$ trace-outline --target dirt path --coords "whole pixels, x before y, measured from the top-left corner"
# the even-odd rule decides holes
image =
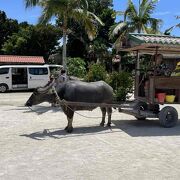
[[[134,117],[117,112],[113,112],[112,120],[113,124],[111,129],[99,126],[100,121],[97,117],[101,116],[100,110],[88,111],[80,112],[84,115],[95,118],[87,119],[76,114],[74,120],[74,133],[68,134],[63,130],[67,123],[65,115],[57,108],[52,108],[46,103],[33,107],[32,111],[23,105],[31,93],[9,93],[7,94],[0,94],[0,127],[1,131],[0,138],[0,179],[3,180],[64,180],[114,180],[125,179],[129,180],[162,179],[167,179],[178,180],[180,177],[180,121],[175,128],[166,129],[159,126],[159,122],[153,119],[146,121],[137,121]],[[47,134],[43,133],[46,128]],[[180,114],[180,109],[177,108]]]

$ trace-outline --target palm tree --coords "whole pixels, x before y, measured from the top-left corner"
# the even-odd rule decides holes
[[[131,32],[146,33],[150,33],[154,34],[158,32],[159,26],[162,21],[159,19],[152,18],[151,16],[156,6],[155,6],[158,1],[159,0],[143,0],[141,1],[139,0],[139,5],[138,9],[132,1],[133,0],[128,0],[128,6],[125,12],[118,12],[118,14],[123,15],[124,15],[124,21],[122,21],[119,23],[113,26],[110,31],[110,38],[112,38],[117,35],[118,35],[118,37],[115,43],[116,44],[120,42],[125,36],[127,33]]]
[[[88,11],[88,4],[87,0],[25,0],[26,6],[26,8],[30,7],[39,6],[42,8],[42,13],[39,19],[39,23],[48,23],[54,16],[62,21],[63,41],[63,54],[62,52],[63,64],[63,65],[66,70],[66,43],[68,28],[68,19],[72,19],[78,22],[82,22],[84,24],[85,28],[86,31],[90,40],[94,40],[92,39],[95,38],[97,31],[97,25],[99,24],[103,25],[103,24],[99,18],[94,14]]]

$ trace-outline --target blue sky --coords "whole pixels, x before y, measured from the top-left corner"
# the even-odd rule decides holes
[[[40,12],[40,8],[25,9],[24,0],[0,0],[0,10],[5,11],[6,14],[8,18],[16,19],[20,22],[25,21],[32,24],[36,24],[41,11]],[[176,20],[175,16],[180,14],[180,0],[159,0],[155,11],[153,15],[153,17],[158,18],[163,20],[163,24],[161,28],[162,31],[180,22],[180,20]],[[129,0],[114,0],[114,9],[123,11],[127,6],[127,1]],[[180,36],[180,29],[176,28],[172,33],[173,35]],[[133,2],[137,4],[139,0],[133,0]]]

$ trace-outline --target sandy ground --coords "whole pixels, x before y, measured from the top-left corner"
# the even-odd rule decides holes
[[[22,106],[30,95],[28,92],[20,93],[12,93],[0,94],[0,180],[67,180],[132,180],[136,179],[139,180],[162,180],[166,179],[171,180],[176,180],[180,179],[180,122],[176,127],[168,129],[160,127],[158,120],[153,119],[145,121],[138,121],[132,116],[124,114],[115,111],[112,116],[112,128],[102,127],[99,126],[101,114],[99,109],[92,111],[87,111],[79,112],[83,115],[91,117],[89,120],[76,114],[74,118],[74,133],[68,134],[63,130],[67,123],[65,115],[57,108],[51,108],[49,104],[45,103],[32,107],[32,110]],[[177,105],[177,109],[180,115],[180,109]],[[46,128],[47,133],[43,133]]]

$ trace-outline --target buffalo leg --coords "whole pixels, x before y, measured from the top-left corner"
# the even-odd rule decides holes
[[[107,108],[108,117],[108,121],[107,126],[111,126],[111,118],[112,112],[112,108]]]
[[[103,108],[101,108],[102,114],[102,120],[100,124],[100,126],[104,126],[106,113],[106,108],[101,107]]]
[[[68,133],[71,133],[73,130],[73,126],[72,125],[73,119],[74,111],[68,108],[67,109],[66,113],[67,117],[68,123],[65,129]]]
[[[69,133],[71,133],[73,130],[72,121],[73,123],[73,118],[68,118],[67,116],[68,123],[67,127],[64,129]]]

